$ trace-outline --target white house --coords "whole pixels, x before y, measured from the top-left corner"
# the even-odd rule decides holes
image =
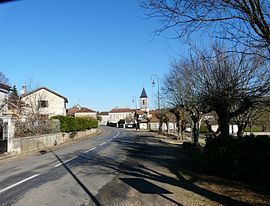
[[[7,113],[8,109],[8,94],[10,90],[10,86],[0,83],[0,154],[8,151],[8,140],[10,135],[13,133],[9,132],[9,128],[12,128],[8,126],[10,122],[11,118]]]
[[[135,110],[128,108],[116,108],[112,109],[109,113],[109,122],[112,123],[116,123],[116,124],[121,120],[132,120],[130,119],[134,118]]]
[[[53,116],[60,115],[66,116],[66,103],[68,103],[68,99],[65,97],[45,87],[41,87],[29,92],[26,92],[26,88],[24,86],[23,89],[21,97],[21,101],[23,102],[25,106],[24,111],[24,115],[30,115],[32,114],[37,115],[44,119],[47,119]]]
[[[84,107],[81,107],[80,105],[76,105],[72,107],[67,110],[67,115],[70,116],[79,117],[88,118],[97,119],[97,112],[88,108]]]
[[[102,125],[107,125],[107,124],[109,121],[109,112],[100,112],[98,115],[100,118],[99,124]]]
[[[8,108],[7,99],[8,101],[8,94],[10,90],[10,86],[9,86],[5,84],[0,83],[0,115],[6,114],[4,113],[7,112]]]

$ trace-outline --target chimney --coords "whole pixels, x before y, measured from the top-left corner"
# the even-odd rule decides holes
[[[21,96],[22,95],[26,94],[27,90],[26,91],[26,86],[22,86],[22,90],[20,92]]]

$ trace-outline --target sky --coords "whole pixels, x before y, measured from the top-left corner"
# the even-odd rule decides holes
[[[139,106],[139,97],[143,87],[146,89],[152,110],[156,107],[156,97],[157,87],[152,87],[151,80],[151,74],[157,74],[161,82],[171,63],[178,56],[184,54],[187,48],[176,40],[172,39],[169,33],[165,33],[160,36],[153,36],[153,31],[160,26],[158,21],[154,19],[145,19],[137,0],[23,0],[0,5],[0,70],[6,75],[11,85],[16,85],[19,91],[22,85],[32,85],[45,86],[68,98],[69,102],[67,108],[77,104],[88,107],[97,111],[105,111],[117,107],[135,107],[131,97],[136,96]]]

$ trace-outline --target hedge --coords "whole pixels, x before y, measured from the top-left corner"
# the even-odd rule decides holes
[[[226,137],[219,137],[208,142],[205,147],[205,151],[209,162],[210,167],[216,174],[220,175],[233,178],[238,180],[242,180],[250,182],[265,183],[270,183],[270,137],[265,135],[259,136],[254,136],[252,135],[239,138],[235,138],[230,136]]]
[[[98,127],[98,123],[97,120],[86,118],[75,117],[67,116],[55,116],[51,118],[54,119],[58,119],[60,122],[60,128],[61,132],[69,132],[84,131],[92,128],[96,128]]]

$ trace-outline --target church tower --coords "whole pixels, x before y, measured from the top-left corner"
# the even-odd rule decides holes
[[[140,98],[140,110],[147,111],[145,112],[149,112],[149,101],[148,97],[144,88],[143,88]]]

